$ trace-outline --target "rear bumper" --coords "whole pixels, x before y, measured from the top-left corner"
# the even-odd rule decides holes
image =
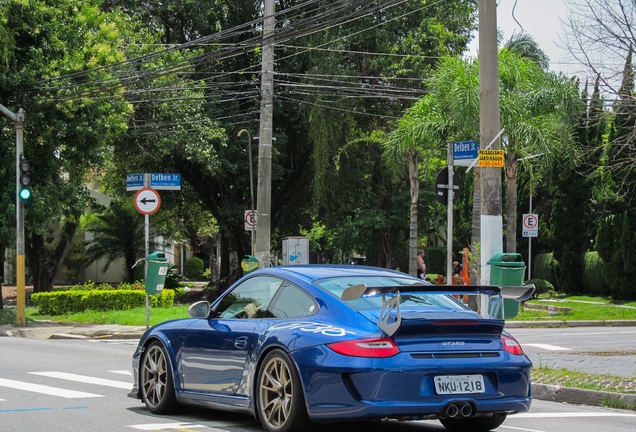
[[[530,376],[531,363],[525,356],[503,357],[496,359],[473,359],[469,362],[462,360],[429,360],[413,359],[409,353],[401,353],[394,357],[386,359],[371,359],[340,356],[323,346],[293,353],[294,359],[299,366],[309,416],[315,421],[334,421],[354,419],[403,418],[423,419],[444,417],[446,408],[452,404],[469,404],[473,415],[488,415],[496,413],[514,413],[529,411],[532,399]],[[447,395],[436,394],[433,379],[439,375],[461,375],[478,374],[483,375],[486,388],[484,393]]]

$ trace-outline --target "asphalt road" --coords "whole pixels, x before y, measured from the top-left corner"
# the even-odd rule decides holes
[[[572,328],[519,328],[507,329],[521,344],[528,357],[532,360],[535,367],[563,368],[569,370],[601,375],[606,374],[636,378],[636,327],[574,327]]]
[[[125,396],[131,388],[130,361],[137,340],[65,340],[10,338],[0,338],[0,429],[8,431],[52,432],[84,431],[99,432],[144,430],[149,431],[253,432],[262,430],[252,417],[198,409],[186,409],[181,415],[165,416],[154,416],[147,411],[141,402]],[[571,432],[613,432],[633,430],[636,423],[636,413],[630,411],[612,410],[597,407],[577,406],[535,400],[531,412],[509,417],[498,431]],[[438,421],[404,422],[385,422],[355,422],[354,430],[398,432],[409,431],[445,431]],[[352,423],[321,426],[319,431],[340,432],[352,432]],[[546,339],[534,330],[519,336],[523,340]]]

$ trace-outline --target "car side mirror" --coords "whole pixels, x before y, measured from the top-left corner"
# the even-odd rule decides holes
[[[209,317],[210,311],[210,303],[207,301],[199,301],[189,306],[188,311],[189,316],[193,318],[198,318],[205,319]]]

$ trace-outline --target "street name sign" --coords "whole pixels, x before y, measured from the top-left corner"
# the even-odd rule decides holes
[[[126,175],[126,191],[132,191],[139,190],[145,187],[150,187],[157,190],[181,190],[181,174],[175,173],[136,173]],[[148,176],[148,184],[146,185],[144,180],[144,176]]]
[[[480,146],[477,141],[460,141],[458,142],[453,142],[453,164],[457,166],[470,166],[478,157],[478,153]]]
[[[181,174],[171,173],[172,174],[151,173],[150,176],[150,187],[157,190],[181,190]]]
[[[144,185],[144,173],[137,173],[135,174],[128,174],[126,177],[126,189],[127,191],[143,189]]]

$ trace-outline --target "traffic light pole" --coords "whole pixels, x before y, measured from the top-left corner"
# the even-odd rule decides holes
[[[15,114],[0,104],[0,111],[15,123],[16,127],[16,273],[17,295],[16,324],[22,326],[26,325],[26,319],[25,308],[26,304],[25,281],[25,264],[24,227],[24,204],[20,198],[20,168],[21,156],[23,152],[23,135],[25,119],[25,111],[21,109]]]

